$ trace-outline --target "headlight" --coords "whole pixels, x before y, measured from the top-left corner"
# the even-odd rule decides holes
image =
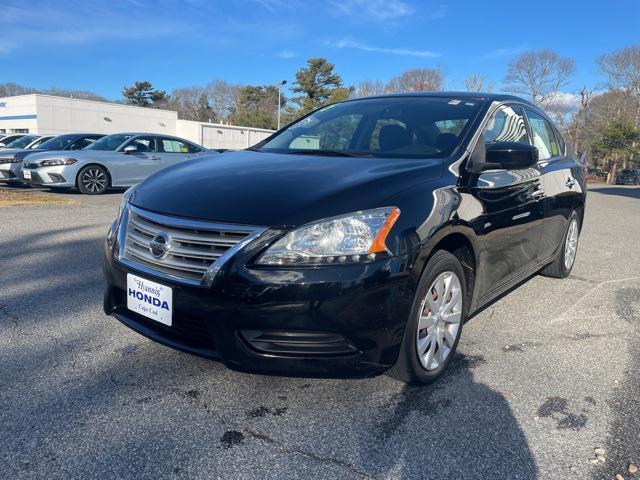
[[[305,225],[287,234],[273,245],[256,262],[263,265],[314,265],[354,263],[374,260],[377,254],[387,252],[386,237],[400,214],[400,210],[395,207],[386,207],[331,218]]]
[[[40,164],[41,167],[52,166],[71,165],[77,162],[77,160],[72,158],[59,158],[57,159],[43,160]]]
[[[107,235],[107,241],[111,244],[115,239],[118,233],[120,225],[123,215],[124,211],[132,196],[135,187],[131,187],[124,192],[124,193],[120,204],[117,217],[112,224]]]

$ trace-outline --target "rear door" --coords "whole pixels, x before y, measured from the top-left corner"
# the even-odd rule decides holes
[[[114,158],[113,163],[117,176],[113,181],[114,185],[123,186],[134,185],[162,168],[162,161],[161,157],[157,151],[157,141],[155,136],[151,135],[143,135],[134,137],[120,147],[117,152],[114,152]],[[135,146],[137,150],[131,153],[124,153],[124,149],[129,146]]]
[[[581,183],[579,179],[580,166],[571,155],[567,155],[567,149],[564,141],[548,119],[539,112],[527,107],[525,109],[531,132],[532,144],[538,148],[539,156],[538,166],[542,176],[542,189],[544,193],[543,201],[545,218],[539,253],[540,260],[545,260],[554,255],[558,247],[562,244],[570,215],[574,208],[579,204],[582,193]]]
[[[475,227],[482,244],[479,254],[479,263],[487,267],[478,270],[479,279],[480,296],[487,295],[506,284],[519,275],[532,269],[538,258],[538,245],[542,232],[543,210],[540,200],[541,176],[538,167],[510,170],[502,169],[485,170],[472,181],[470,192],[481,204],[483,213]],[[519,105],[501,105],[491,116],[484,130],[484,141],[487,146],[494,142],[513,142],[530,143],[523,110]]]
[[[193,158],[198,152],[198,147],[197,147],[179,139],[170,137],[158,137],[159,154],[162,158],[162,168]]]

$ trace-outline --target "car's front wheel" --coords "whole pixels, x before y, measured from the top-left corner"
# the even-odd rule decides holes
[[[78,188],[82,194],[96,195],[105,193],[109,186],[109,177],[106,169],[98,165],[90,165],[83,168],[78,175]]]
[[[449,252],[440,250],[433,255],[427,264],[422,275],[407,324],[398,359],[395,366],[388,372],[390,376],[408,383],[425,384],[434,382],[444,371],[454,354],[461,334],[463,321],[466,314],[466,284],[463,269],[458,259]]]
[[[579,218],[577,213],[573,212],[569,220],[567,229],[563,238],[563,243],[560,247],[560,250],[555,260],[541,271],[542,275],[554,278],[566,278],[570,273],[573,267],[577,253],[580,230]]]

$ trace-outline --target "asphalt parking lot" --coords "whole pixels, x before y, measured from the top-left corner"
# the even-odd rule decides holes
[[[77,201],[71,205],[0,207],[0,478],[200,478],[263,479],[270,478],[579,479],[640,478],[626,472],[630,462],[640,465],[640,187],[592,187],[575,269],[566,281],[536,276],[465,324],[457,358],[446,376],[431,387],[408,387],[384,376],[371,379],[339,380],[269,377],[231,372],[218,364],[169,349],[145,339],[102,313],[101,249],[103,238],[117,211],[121,193],[97,197],[50,193]],[[605,460],[594,464],[594,448],[604,448]]]

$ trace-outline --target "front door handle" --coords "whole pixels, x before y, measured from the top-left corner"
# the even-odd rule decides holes
[[[533,198],[537,199],[536,200],[541,198],[544,196],[544,192],[542,189],[538,189],[532,193]]]
[[[571,178],[567,178],[566,185],[569,189],[572,189],[575,185],[575,180]]]
[[[155,155],[150,156],[150,159],[153,160],[160,160],[161,158],[162,157]]]

